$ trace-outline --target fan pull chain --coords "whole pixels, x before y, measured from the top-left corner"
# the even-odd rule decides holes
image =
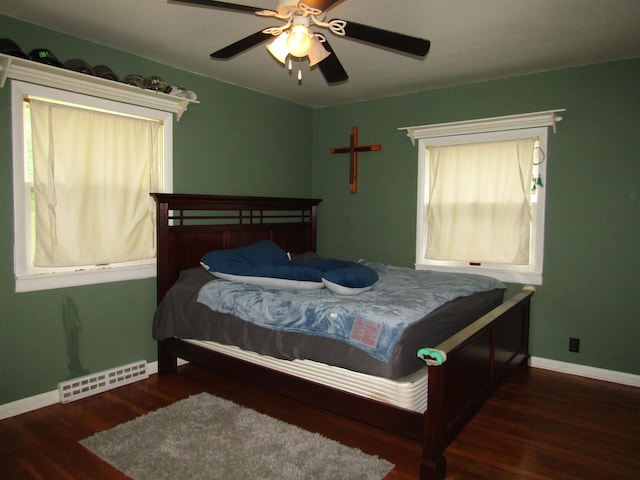
[[[299,83],[301,83],[302,79],[301,60],[299,57],[298,61],[299,61],[297,78]],[[290,56],[287,63],[287,67],[291,75],[293,68],[293,64],[292,59]]]

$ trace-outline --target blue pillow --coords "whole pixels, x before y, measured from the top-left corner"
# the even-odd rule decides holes
[[[205,269],[217,277],[228,280],[275,288],[295,288],[310,289],[323,287],[321,271],[315,268],[296,264],[290,261],[286,252],[273,242],[269,240],[263,240],[248,246],[234,249],[216,250],[209,252],[202,257],[201,264]]]
[[[351,265],[344,268],[339,268],[323,272],[322,279],[325,286],[333,292],[339,295],[356,295],[370,290],[379,278],[377,272],[368,266],[356,263],[352,263]]]
[[[218,271],[230,273],[240,274],[257,265],[267,264],[280,265],[288,264],[290,262],[287,254],[280,247],[270,240],[263,240],[248,246],[232,249],[211,251],[204,255],[201,262],[208,271]]]
[[[336,294],[343,295],[355,295],[370,290],[378,280],[378,274],[372,269],[364,265],[349,261],[319,258],[304,262],[292,262],[286,252],[270,240],[263,240],[248,246],[234,249],[216,250],[209,252],[202,257],[201,264],[209,273],[223,279],[267,287],[282,288],[315,289],[326,287]]]

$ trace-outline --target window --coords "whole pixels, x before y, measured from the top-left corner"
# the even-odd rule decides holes
[[[149,193],[153,191],[172,191],[172,113],[16,81],[12,81],[12,110],[14,189],[14,261],[17,292],[150,277],[155,275],[155,206]]]
[[[547,125],[554,125],[560,118],[555,116],[555,112],[545,112],[532,119],[533,114],[467,122],[407,128],[412,139],[419,139],[419,167],[417,215],[416,268],[489,275],[507,282],[542,284],[544,243],[544,221],[547,154]],[[524,126],[533,128],[514,128]]]

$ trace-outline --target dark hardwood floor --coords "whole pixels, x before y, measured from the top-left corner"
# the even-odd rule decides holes
[[[447,450],[448,479],[469,480],[477,479],[508,480],[528,479],[578,480],[640,479],[640,389],[534,369],[514,372],[465,428]],[[124,475],[92,455],[77,442],[81,439],[196,393],[207,391],[379,456],[397,465],[385,480],[404,480],[417,478],[421,444],[276,396],[261,390],[244,386],[188,364],[176,375],[159,376],[66,405],[59,404],[0,421],[0,479],[127,479]]]

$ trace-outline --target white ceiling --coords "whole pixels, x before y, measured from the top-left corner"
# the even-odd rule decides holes
[[[136,54],[178,68],[312,107],[349,103],[451,85],[640,56],[640,0],[343,0],[328,11],[327,19],[339,18],[428,39],[432,42],[429,56],[420,60],[329,34],[330,43],[350,77],[346,83],[328,86],[316,67],[310,71],[304,62],[302,84],[269,55],[262,44],[229,60],[211,60],[209,54],[252,33],[282,22],[247,13],[173,3],[162,0],[115,0],[92,2],[85,0],[1,0],[0,13],[107,46]],[[235,0],[234,3],[274,9],[277,0]]]

